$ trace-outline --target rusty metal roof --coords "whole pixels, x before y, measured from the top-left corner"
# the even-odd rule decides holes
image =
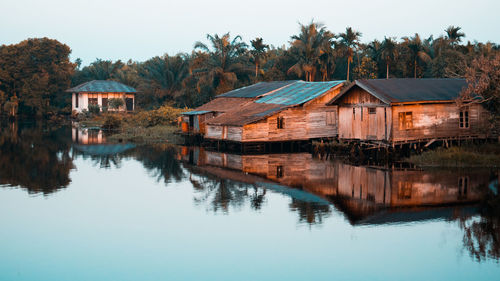
[[[295,82],[287,86],[270,93],[255,101],[257,103],[264,103],[285,105],[288,106],[299,105],[314,99],[320,96],[332,88],[342,84],[344,81],[315,82],[295,81]]]
[[[210,112],[225,112],[235,110],[247,103],[251,102],[251,99],[240,98],[228,97],[219,97],[193,110],[201,112],[205,111],[205,113]],[[204,114],[203,112],[199,114]]]
[[[456,99],[467,85],[465,79],[440,79],[436,78],[428,79],[401,78],[383,79],[361,80],[357,80],[344,90],[327,104],[333,104],[348,92],[354,87],[360,87],[382,101],[387,104],[402,102],[442,101],[452,101]]]
[[[183,112],[180,114],[185,115],[197,115],[209,113],[214,111],[200,110],[202,111],[193,111]]]
[[[98,92],[109,93],[113,92],[124,93],[135,93],[138,91],[132,87],[123,84],[115,81],[107,80],[94,80],[79,85],[69,89],[65,92],[79,93],[77,92]]]
[[[231,111],[220,115],[214,118],[208,120],[206,123],[212,125],[218,125],[241,126],[256,122],[263,119],[267,116],[269,116],[286,108],[288,106],[273,104],[260,104],[253,102],[251,102],[242,107],[237,110]]]
[[[226,97],[249,98],[255,98],[276,90],[294,83],[298,80],[290,80],[288,81],[279,81],[265,82],[261,82],[251,85],[233,90],[222,94],[217,97]]]
[[[214,125],[218,125],[241,126],[257,122],[288,108],[300,105],[308,101],[312,100],[321,96],[331,89],[341,85],[345,81],[317,82],[313,82],[295,81],[295,82],[268,94],[255,100],[251,100],[240,107],[207,121],[207,124]]]

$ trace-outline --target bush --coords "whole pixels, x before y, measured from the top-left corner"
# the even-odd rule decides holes
[[[116,129],[120,127],[122,123],[122,119],[118,116],[112,114],[108,114],[104,117],[104,121],[102,127],[109,130]]]
[[[139,112],[135,114],[132,121],[141,126],[146,127],[150,127],[160,125],[176,125],[178,118],[182,112],[188,111],[186,109],[182,109],[173,107],[169,105],[165,105],[155,110]]]
[[[121,98],[111,98],[108,103],[110,108],[113,109],[117,110],[124,105],[124,100]]]
[[[88,107],[88,111],[93,114],[99,114],[100,112],[100,107],[99,105],[89,104]]]

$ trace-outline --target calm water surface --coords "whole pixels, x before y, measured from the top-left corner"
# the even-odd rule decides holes
[[[498,170],[423,170],[355,166],[336,161],[315,159],[306,153],[244,156],[211,152],[200,149],[165,145],[143,146],[105,144],[105,136],[98,132],[73,130],[69,127],[55,127],[6,124],[0,130],[0,280],[500,280],[500,197],[497,186]]]

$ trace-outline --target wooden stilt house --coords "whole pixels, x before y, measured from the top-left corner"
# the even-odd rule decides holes
[[[475,104],[464,107],[457,106],[456,100],[462,90],[466,85],[466,81],[462,79],[375,79],[371,80],[357,80],[345,89],[327,104],[338,107],[338,137],[342,140],[355,140],[376,143],[393,144],[424,142],[432,142],[436,140],[474,138],[489,138],[488,120],[490,115],[480,104]]]
[[[293,83],[297,81],[275,81],[273,82],[261,82],[245,87],[239,88],[223,94],[219,95],[213,100],[193,110],[182,114],[182,132],[188,134],[196,134],[205,135],[205,122],[210,119],[228,112],[239,110],[240,107],[262,96],[281,88]]]
[[[314,82],[295,81],[295,82],[269,93],[242,106],[237,109],[207,121],[205,138],[213,140],[246,143],[280,142],[308,140],[318,138],[337,137],[337,114],[336,107],[326,106],[326,103],[339,93],[344,81]]]

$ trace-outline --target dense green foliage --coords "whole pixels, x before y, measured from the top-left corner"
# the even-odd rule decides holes
[[[53,113],[59,112],[64,109],[71,111],[68,107],[70,96],[63,91],[69,88],[75,65],[69,61],[69,55],[71,51],[69,47],[55,40],[44,38],[40,39],[29,39],[14,45],[4,45],[0,46],[0,104],[0,108],[12,110],[29,115],[44,116]]]
[[[240,36],[231,37],[229,33],[222,35],[207,35],[206,42],[196,42],[191,53],[157,56],[143,62],[98,60],[83,68],[79,59],[73,65],[68,59],[70,48],[56,41],[48,39],[29,39],[18,44],[0,46],[0,111],[45,115],[53,111],[60,111],[65,105],[68,112],[69,95],[62,92],[71,85],[75,86],[86,81],[111,79],[135,87],[139,92],[136,98],[137,108],[154,109],[170,102],[178,107],[195,107],[204,103],[221,93],[260,81],[303,79],[309,81],[347,80],[395,77],[401,78],[436,77],[466,77],[473,84],[475,77],[489,77],[491,72],[498,73],[498,63],[492,63],[486,68],[479,68],[484,61],[500,60],[500,46],[493,43],[468,42],[464,44],[462,40],[465,35],[459,27],[449,26],[443,36],[423,38],[418,34],[402,38],[386,37],[381,41],[376,40],[362,44],[362,33],[349,27],[338,33],[331,32],[322,24],[312,22],[300,26],[298,34],[292,36],[288,46],[277,47],[266,45],[264,39],[257,38],[246,44]],[[500,96],[498,88],[485,89],[485,97]],[[497,104],[496,100],[490,98],[490,108]],[[480,84],[481,88],[492,84],[487,81]]]

